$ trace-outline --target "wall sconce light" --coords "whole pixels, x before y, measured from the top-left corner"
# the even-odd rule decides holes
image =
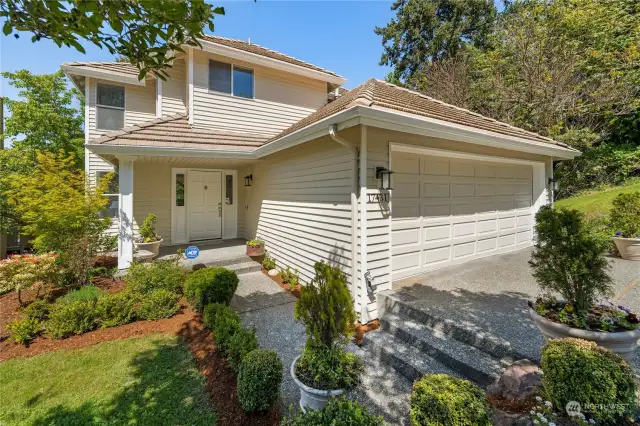
[[[383,167],[376,167],[376,179],[380,179],[380,189],[387,190],[391,190],[391,176],[394,172],[387,169]]]
[[[252,174],[244,177],[245,185],[245,187],[250,187],[252,183]]]
[[[555,192],[557,192],[559,189],[559,182],[550,177],[548,180],[548,184],[551,189]]]

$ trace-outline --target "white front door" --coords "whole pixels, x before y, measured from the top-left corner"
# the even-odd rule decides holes
[[[222,173],[219,171],[200,171],[190,170],[188,173],[187,194],[188,212],[188,221],[189,241],[222,238]]]

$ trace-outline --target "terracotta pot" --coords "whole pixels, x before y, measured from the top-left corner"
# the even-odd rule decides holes
[[[246,255],[252,257],[256,257],[264,255],[264,244],[260,244],[262,245],[255,246],[251,246],[247,245],[246,248]]]
[[[301,396],[300,398],[299,405],[304,413],[308,408],[317,411],[322,410],[327,405],[331,398],[345,394],[345,389],[329,390],[321,390],[310,387],[301,382],[295,375],[295,365],[300,356],[297,356],[294,360],[291,366],[290,373],[296,385],[299,387]]]
[[[628,260],[640,261],[640,238],[631,238],[613,237],[613,240],[622,258]]]
[[[158,255],[159,253],[160,244],[164,241],[161,238],[160,240],[152,242],[148,242],[142,243],[134,242],[135,246],[138,250],[145,250],[150,252],[154,254],[154,257]]]
[[[606,332],[590,331],[570,327],[566,325],[554,322],[541,316],[533,309],[529,306],[529,312],[536,325],[544,336],[545,340],[572,337],[592,341],[610,350],[619,355],[626,360],[630,361],[638,344],[640,337],[640,330],[633,330],[622,332],[614,332],[610,333]]]

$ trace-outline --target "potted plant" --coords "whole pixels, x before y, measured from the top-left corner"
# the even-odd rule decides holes
[[[344,274],[339,268],[334,268],[323,262],[319,262],[314,265],[315,277],[311,284],[302,288],[300,297],[295,306],[295,318],[305,326],[307,340],[302,354],[295,359],[291,366],[291,376],[301,392],[299,404],[304,412],[307,408],[320,411],[332,397],[339,396],[358,385],[363,368],[363,363],[359,357],[346,351],[345,347],[352,332],[356,317]]]
[[[560,209],[556,210],[549,206],[543,206],[536,216],[536,227],[537,241],[529,263],[534,270],[533,274],[545,294],[529,305],[530,315],[546,340],[558,338],[573,337],[592,341],[611,350],[628,360],[632,356],[640,337],[637,316],[628,309],[610,304],[598,304],[597,300],[598,296],[606,296],[612,293],[612,282],[609,272],[610,266],[603,253],[608,243],[587,230],[585,226],[583,214],[576,210]],[[563,300],[556,299],[552,294],[559,294]]]
[[[156,235],[155,227],[157,219],[155,214],[149,214],[144,220],[142,226],[138,229],[139,236],[133,241],[138,250],[145,250],[154,254],[154,258],[158,254],[160,245],[163,241],[160,236]]]
[[[640,190],[633,193],[620,194],[614,200],[610,215],[610,224],[615,233],[613,240],[622,258],[628,260],[640,261]]]
[[[256,257],[264,255],[264,241],[257,239],[253,239],[246,242],[246,255],[252,257]]]

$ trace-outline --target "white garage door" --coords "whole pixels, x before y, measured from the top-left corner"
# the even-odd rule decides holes
[[[532,197],[533,166],[528,164],[513,164],[394,152],[392,159],[393,170],[392,229],[392,278],[395,280],[435,269],[460,263],[477,258],[515,250],[531,245],[533,236]]]

